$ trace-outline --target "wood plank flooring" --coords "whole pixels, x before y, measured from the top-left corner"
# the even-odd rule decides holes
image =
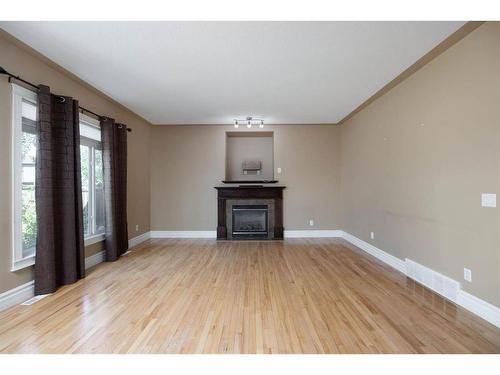
[[[65,288],[31,306],[17,306],[0,313],[0,352],[9,353],[500,353],[500,330],[424,288],[370,256],[338,239],[291,239],[280,242],[219,242],[209,239],[163,239],[148,241],[136,247],[132,253],[116,262],[100,264],[88,273],[87,278]]]

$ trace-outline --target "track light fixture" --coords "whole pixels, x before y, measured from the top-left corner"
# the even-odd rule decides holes
[[[246,124],[247,128],[252,128],[252,125],[257,125],[261,128],[264,128],[264,121],[263,119],[259,119],[248,116],[245,120],[235,119],[233,122],[233,124],[235,128],[239,128],[239,125],[242,124]]]

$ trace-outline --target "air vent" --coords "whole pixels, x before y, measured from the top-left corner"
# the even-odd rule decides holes
[[[21,304],[21,305],[28,306],[32,305],[44,298],[48,296],[50,294],[46,294],[44,295],[39,295],[32,298],[22,303]]]
[[[406,272],[407,276],[420,283],[439,294],[453,301],[457,300],[458,293],[460,289],[460,283],[431,269],[409,259],[406,259]]]

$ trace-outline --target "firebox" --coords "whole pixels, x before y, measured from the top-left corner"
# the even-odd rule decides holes
[[[249,238],[267,238],[269,233],[268,230],[268,205],[232,205],[232,237]]]

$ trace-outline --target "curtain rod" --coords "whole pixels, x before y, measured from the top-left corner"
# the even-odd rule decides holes
[[[10,83],[12,79],[22,82],[27,85],[30,86],[36,90],[40,90],[38,86],[32,83],[12,74],[8,72],[2,67],[0,67],[0,74],[8,75]],[[108,117],[102,116],[79,105],[79,109],[83,111],[91,114],[95,116],[100,119],[104,119]],[[127,127],[127,131],[130,132],[133,130]]]

